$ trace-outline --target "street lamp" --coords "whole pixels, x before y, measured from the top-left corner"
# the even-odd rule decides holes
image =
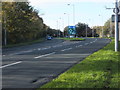
[[[4,44],[6,47],[7,43],[7,36],[6,23],[6,14],[4,12],[4,18],[3,16],[4,20]]]
[[[60,24],[61,16],[58,21],[58,35],[60,38],[60,35],[61,23]]]
[[[58,19],[57,21],[56,21],[57,23],[56,27],[58,31]],[[57,32],[57,38],[59,36],[59,32]]]
[[[73,25],[75,25],[75,7],[73,3],[72,5],[73,7]],[[69,7],[71,4],[67,4]]]
[[[118,33],[119,35],[119,30],[118,25],[119,27],[118,22],[118,15],[120,6],[119,7],[118,4],[118,0],[115,0],[115,8],[105,8],[108,9],[113,9],[113,11],[115,14],[115,52],[117,52],[119,47],[118,46],[119,36]],[[120,1],[119,0],[119,5],[120,5]]]
[[[88,25],[86,23],[86,38],[87,36],[87,31]]]
[[[115,52],[119,51],[118,50],[118,37],[119,39],[118,32],[118,15],[119,11],[118,6],[118,0],[116,0],[115,3],[115,10],[114,8],[115,14]]]
[[[68,13],[64,13],[64,15],[67,15],[68,21],[68,27],[69,25],[69,14]]]
[[[102,27],[102,38],[104,36],[103,33],[103,28],[104,24]],[[101,18],[102,21],[102,25],[103,23],[103,16],[102,15],[98,15],[101,16],[102,20]]]

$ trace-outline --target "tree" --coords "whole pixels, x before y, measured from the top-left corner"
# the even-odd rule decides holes
[[[110,19],[106,21],[104,25],[104,35],[107,37],[114,36],[114,25],[111,21]],[[112,29],[112,30],[111,31],[111,29]]]
[[[18,43],[25,42],[41,38],[46,36],[45,31],[46,33],[47,27],[47,25],[45,25],[42,18],[40,16],[39,18],[38,11],[34,9],[32,9],[34,8],[30,6],[28,2],[3,2],[2,5],[2,13],[3,17],[2,21],[3,29],[2,28],[3,36],[3,40],[2,40],[4,43],[4,36],[5,38],[4,33],[6,28],[7,32],[7,40],[8,44],[13,44]]]

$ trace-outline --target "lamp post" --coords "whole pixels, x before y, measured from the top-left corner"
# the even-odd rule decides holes
[[[57,22],[56,27],[58,31],[58,20],[55,22]],[[59,36],[59,32],[57,32],[57,38]]]
[[[104,36],[103,32],[104,34],[103,29],[104,24],[102,27],[102,37],[104,37]],[[98,15],[101,16],[102,20],[101,18],[102,21],[102,25],[103,23],[103,16],[102,15]]]
[[[73,25],[75,25],[75,5],[73,4],[72,3],[73,9]],[[71,4],[67,4],[69,7]]]
[[[115,10],[114,8],[115,16],[115,52],[119,51],[118,50],[118,37],[119,39],[118,32],[118,15],[119,11],[118,6],[118,0],[116,0],[115,3]]]
[[[60,38],[60,33],[61,25],[60,20],[61,22],[61,16],[59,19],[59,27],[58,34]]]
[[[113,11],[115,14],[115,52],[119,51],[118,50],[118,46],[119,36],[118,33],[119,35],[119,30],[118,25],[119,27],[118,21],[118,17],[119,9],[118,4],[118,0],[115,0],[115,8],[105,8],[108,9],[113,9]],[[120,1],[119,2],[120,4]]]
[[[86,38],[87,36],[87,31],[88,25],[86,23]]]
[[[68,21],[68,27],[69,25],[69,14],[68,13],[64,13],[64,15],[67,15]]]
[[[4,18],[3,16],[4,20],[4,44],[6,47],[7,43],[7,36],[6,23],[6,14],[4,12]]]

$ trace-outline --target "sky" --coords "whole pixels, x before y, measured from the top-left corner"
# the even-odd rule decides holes
[[[64,27],[69,25],[72,26],[78,23],[79,22],[88,24],[90,27],[97,26],[97,25],[101,26],[110,18],[112,14],[114,14],[112,9],[110,10],[109,10],[104,7],[113,8],[115,7],[115,0],[27,0],[31,3],[29,4],[34,7],[34,9],[38,10],[39,12],[40,17],[42,17],[44,21],[44,23],[54,29],[61,29],[62,32]]]

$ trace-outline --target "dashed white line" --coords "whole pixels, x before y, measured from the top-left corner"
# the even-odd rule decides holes
[[[60,50],[63,51],[71,50],[73,48],[70,48],[66,49]]]
[[[41,50],[45,50],[49,48],[41,48]]]
[[[47,56],[54,54],[56,53],[54,52],[48,54],[42,55],[41,55],[33,58],[37,58],[35,59]]]
[[[84,45],[82,45],[77,46],[80,47]]]
[[[85,43],[85,45],[88,45],[88,43]]]
[[[20,61],[10,64],[2,66],[0,68],[4,68],[10,66],[12,66],[23,62],[21,61]]]

